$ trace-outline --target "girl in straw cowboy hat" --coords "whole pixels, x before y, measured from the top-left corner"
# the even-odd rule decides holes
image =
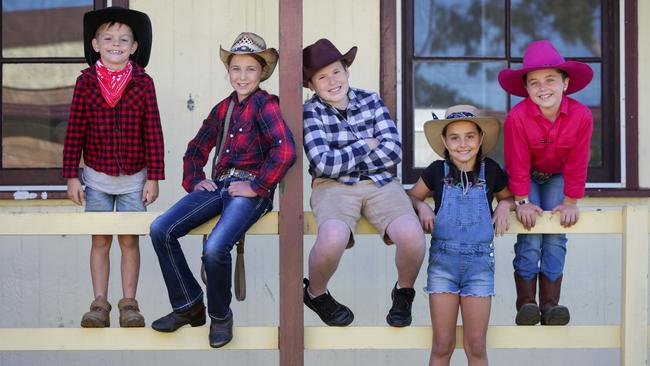
[[[579,217],[579,210],[576,204],[584,195],[593,123],[591,111],[585,106],[566,95],[577,92],[587,86],[593,76],[592,68],[582,62],[565,61],[549,41],[543,40],[530,43],[525,53],[521,69],[504,69],[499,74],[499,81],[504,90],[511,94],[526,98],[509,112],[504,125],[504,153],[510,189],[515,195],[517,217],[528,230],[535,225],[536,217],[546,209],[559,214],[561,225],[568,227],[576,223]],[[519,325],[534,325],[541,321],[542,325],[564,325],[569,322],[570,316],[568,309],[558,304],[559,300],[566,252],[566,236],[562,234],[519,234],[515,245],[514,272],[517,294],[516,306],[517,312],[515,322]],[[539,278],[539,307],[536,301],[536,289]]]
[[[246,32],[237,37],[229,51],[221,49],[220,56],[227,70],[233,92],[213,108],[194,139],[189,142],[184,158],[183,186],[189,193],[152,223],[150,235],[160,263],[173,311],[151,324],[156,331],[172,332],[185,325],[200,326],[206,321],[202,289],[190,270],[178,240],[194,228],[220,214],[220,219],[204,243],[202,260],[206,270],[208,313],[210,318],[209,345],[215,348],[225,346],[232,338],[233,315],[230,309],[232,268],[230,252],[237,240],[262,216],[272,208],[274,189],[296,159],[296,152],[293,136],[281,116],[278,98],[259,88],[259,84],[270,77],[279,58],[276,49],[266,47],[265,41],[257,34]],[[207,179],[203,170],[212,149],[220,145],[219,158],[213,168],[215,179]]]
[[[500,130],[500,123],[496,118],[479,115],[475,107],[467,105],[457,105],[447,109],[445,120],[435,119],[424,124],[424,129],[428,142],[436,153],[444,158],[429,165],[408,193],[424,229],[432,233],[426,291],[429,295],[430,311],[434,335],[429,365],[448,365],[455,346],[458,309],[462,309],[464,347],[469,365],[487,365],[486,336],[490,313],[491,298],[494,294],[494,271],[495,267],[493,239],[495,235],[502,235],[509,226],[509,212],[515,208],[512,196],[507,187],[508,180],[506,174],[494,160],[483,157],[495,146]],[[434,210],[424,200],[432,192],[435,204]],[[495,196],[499,201],[494,211],[491,203]]]

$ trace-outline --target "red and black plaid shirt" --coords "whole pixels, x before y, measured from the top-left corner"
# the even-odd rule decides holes
[[[147,167],[147,180],[164,180],[164,150],[162,130],[153,80],[145,73],[144,69],[136,64],[133,70],[132,79],[127,86],[118,104],[113,108],[108,105],[101,94],[94,65],[84,70],[76,82],[65,139],[63,157],[63,177],[70,178],[78,177],[78,170],[80,159],[83,153],[84,164],[100,172],[113,176],[134,174]]]
[[[187,192],[192,191],[195,185],[206,178],[203,169],[207,162],[210,152],[215,146],[218,137],[221,133],[230,101],[234,100],[235,104],[231,118],[229,130],[225,137],[223,155],[214,170],[217,177],[230,168],[234,168],[247,171],[256,175],[250,186],[259,196],[270,197],[275,187],[293,164],[296,158],[296,150],[293,135],[281,116],[278,98],[259,89],[239,104],[235,92],[214,107],[196,135],[189,143],[184,158],[184,167],[183,186]]]

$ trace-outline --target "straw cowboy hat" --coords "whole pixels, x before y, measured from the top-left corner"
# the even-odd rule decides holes
[[[566,61],[548,40],[542,40],[531,42],[524,53],[522,69],[514,70],[508,68],[500,71],[498,77],[499,82],[504,90],[509,93],[517,96],[524,97],[528,96],[524,83],[523,76],[529,72],[541,69],[557,69],[565,71],[570,79],[566,94],[574,93],[586,87],[593,78],[593,71],[590,66],[584,63],[576,61]]]
[[[342,61],[347,66],[351,65],[355,58],[357,50],[356,46],[352,47],[347,53],[343,54],[327,39],[323,38],[308,46],[303,49],[303,86],[308,88],[308,83],[312,76],[320,69],[328,65],[337,61]]]
[[[443,143],[442,136],[443,129],[451,123],[458,121],[469,121],[478,125],[483,132],[482,149],[483,154],[485,155],[494,148],[497,142],[500,130],[500,123],[498,119],[494,117],[484,116],[480,115],[476,107],[469,105],[457,105],[449,107],[445,113],[445,119],[439,119],[433,114],[434,119],[424,123],[424,132],[428,142],[438,156],[444,157],[445,147]]]
[[[150,57],[152,40],[152,29],[151,22],[147,14],[135,10],[114,6],[107,8],[91,11],[84,14],[83,22],[84,44],[85,59],[89,65],[93,66],[100,57],[99,53],[93,49],[91,42],[94,37],[97,30],[103,23],[116,22],[128,25],[131,29],[138,44],[137,50],[129,58],[144,68],[147,65]]]
[[[267,67],[262,72],[261,81],[264,81],[271,76],[277,64],[279,54],[275,48],[267,48],[266,44],[263,38],[256,34],[251,32],[243,32],[238,35],[234,41],[229,51],[225,50],[220,46],[220,57],[227,70],[228,68],[228,60],[230,56],[234,54],[236,55],[255,54],[261,57],[265,60]]]

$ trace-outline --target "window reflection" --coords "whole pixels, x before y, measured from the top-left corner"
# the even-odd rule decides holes
[[[501,121],[505,119],[506,95],[500,87],[496,78],[497,72],[506,66],[505,62],[416,62],[414,66],[414,112],[413,116],[414,134],[414,167],[426,167],[434,160],[439,159],[429,146],[424,135],[423,128],[424,122],[432,119],[431,113],[435,112],[438,117],[442,119],[446,108],[456,104],[472,104],[488,115],[496,117]],[[503,159],[502,138],[501,136],[497,146],[489,156],[502,163]]]
[[[2,51],[3,57],[83,57],[82,26],[83,13],[93,9],[93,0],[60,0],[54,1],[20,0],[2,0]]]
[[[601,57],[601,0],[582,0],[560,1],[536,0],[511,0],[511,23],[512,57],[522,57],[527,46],[532,40],[549,39],[561,54],[565,57]]]
[[[428,0],[416,0],[414,6],[414,31],[415,52],[416,56],[431,57],[449,56],[458,57],[484,56],[501,57],[505,56],[504,27],[505,17],[503,0]]]
[[[84,65],[80,64],[5,64],[3,68],[2,105],[2,167],[7,168],[54,168],[61,167],[63,143],[75,81]]]

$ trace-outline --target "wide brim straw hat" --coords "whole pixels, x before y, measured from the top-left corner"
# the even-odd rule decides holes
[[[503,89],[510,94],[522,97],[528,96],[525,86],[523,76],[532,71],[543,69],[557,69],[565,71],[569,78],[569,84],[565,94],[571,94],[581,90],[587,86],[591,81],[593,77],[593,71],[590,66],[584,63],[576,61],[566,61],[548,40],[539,40],[529,44],[524,54],[522,68],[516,70],[509,68],[500,71],[498,77],[499,82]]]
[[[346,67],[352,64],[356,56],[357,50],[356,46],[352,47],[349,51],[343,54],[327,39],[323,38],[308,46],[303,49],[303,86],[308,88],[308,83],[312,76],[320,69],[337,61],[340,61],[344,63]]]
[[[241,32],[235,39],[229,50],[225,50],[220,45],[220,58],[228,70],[228,62],[231,55],[239,55],[254,54],[260,56],[266,62],[267,66],[262,72],[261,81],[264,81],[270,77],[274,71],[278,61],[279,55],[275,48],[267,48],[265,41],[261,36],[251,32]]]
[[[439,157],[444,157],[445,147],[443,143],[442,136],[443,129],[448,125],[454,122],[461,121],[468,121],[477,124],[483,132],[482,151],[484,155],[490,152],[496,145],[500,131],[501,125],[498,119],[494,117],[480,115],[476,107],[469,105],[456,105],[448,108],[445,113],[445,119],[439,119],[433,114],[434,119],[424,123],[424,133],[429,144]]]
[[[93,49],[91,41],[94,37],[97,30],[102,24],[116,22],[128,25],[134,34],[134,38],[138,42],[138,46],[136,50],[129,58],[142,67],[147,66],[150,57],[152,40],[152,29],[151,22],[147,14],[134,10],[116,6],[106,8],[92,11],[90,11],[84,14],[83,23],[84,45],[85,58],[88,64],[92,66],[100,59],[100,54]]]

